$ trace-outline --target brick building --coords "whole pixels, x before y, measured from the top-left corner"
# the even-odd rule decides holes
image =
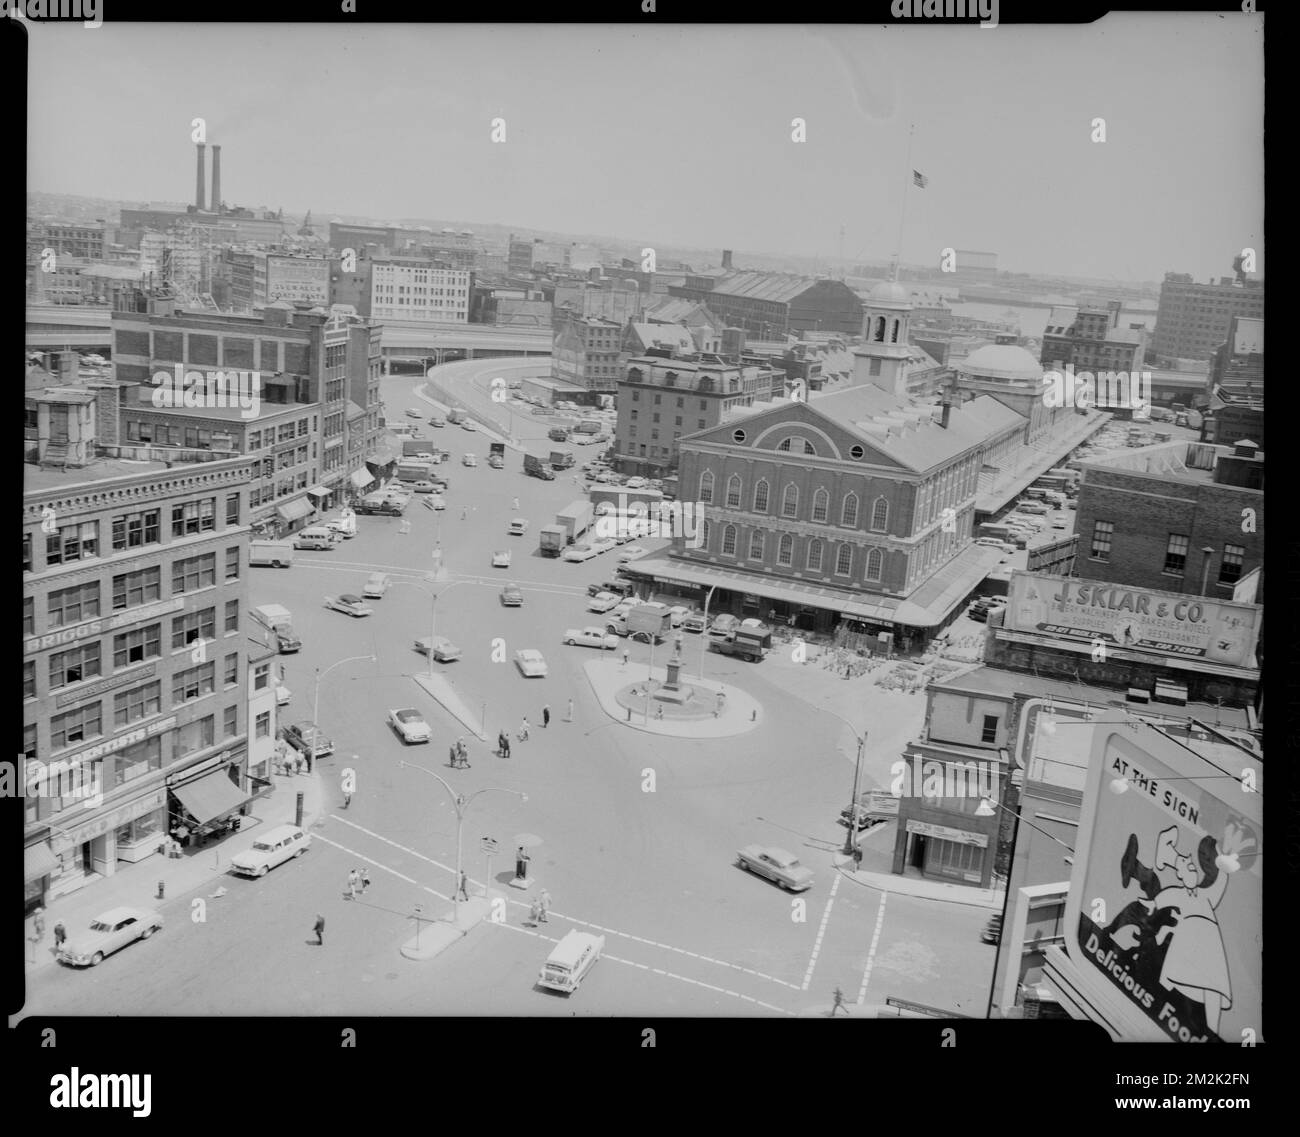
[[[742,328],[748,334],[761,340],[781,339],[792,333],[817,332],[838,333],[851,336],[860,334],[863,320],[863,304],[855,292],[841,281],[785,274],[751,271],[727,271],[723,275],[686,274],[684,284],[669,286],[669,295],[702,303],[726,326]]]
[[[594,316],[582,316],[568,312],[557,315],[557,327],[554,336],[552,377],[561,382],[568,383],[593,391],[612,393],[617,389],[621,375],[623,327],[616,321]]]
[[[1153,345],[1154,354],[1160,359],[1208,360],[1228,337],[1232,318],[1236,316],[1258,319],[1264,318],[1264,286],[1262,281],[1221,277],[1218,283],[1196,284],[1188,274],[1166,273],[1161,289]]]
[[[1147,335],[1144,324],[1120,328],[1121,301],[1113,300],[1103,304],[1057,307],[1051,311],[1043,334],[1040,361],[1046,367],[1061,371],[1068,365],[1076,371],[1139,373],[1145,360]]]

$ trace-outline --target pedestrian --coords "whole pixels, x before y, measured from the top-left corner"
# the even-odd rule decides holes
[[[539,899],[535,897],[530,901],[530,922],[534,926],[541,922],[541,908]]]
[[[547,705],[542,708],[542,719],[543,727],[546,728],[549,726],[550,716],[550,707]]]
[[[468,901],[469,898],[467,890],[467,875],[463,870],[459,874],[459,882],[457,894],[460,898]]]
[[[629,650],[625,648],[623,655],[623,666],[625,669],[629,661]]]
[[[361,891],[363,895],[370,885],[371,881],[368,869],[362,870],[361,879]]]
[[[520,880],[526,880],[527,864],[530,858],[523,846],[518,846],[516,854],[516,878]]]
[[[54,927],[54,934],[56,951],[61,948],[67,937],[65,925],[60,920]]]
[[[847,1016],[852,1017],[850,1012],[847,1008],[842,990],[837,986],[834,992],[834,1002],[832,1012],[832,1016],[842,1009]]]
[[[656,719],[662,721],[663,717],[663,706],[661,702],[656,709]]]
[[[449,746],[449,764],[452,768],[456,768],[458,763],[457,760],[458,754],[455,742]]]
[[[348,899],[355,899],[360,877],[358,871],[354,868],[348,872],[347,883]]]
[[[539,896],[540,922],[549,922],[548,913],[551,906],[551,898],[548,890],[543,888]]]
[[[322,914],[317,913],[314,925],[314,930],[317,937],[318,945],[323,946],[323,934],[325,927],[325,920]]]
[[[525,716],[522,721],[519,735],[520,741],[528,740],[529,736],[529,724],[527,719]]]
[[[789,627],[794,627],[795,623],[795,617],[794,613],[790,613],[787,619],[787,623]]]
[[[573,721],[574,713],[574,704],[572,699],[569,699],[567,704],[566,721],[571,722]]]
[[[33,913],[34,939],[39,941],[43,938],[45,930],[44,910],[42,906],[37,906]]]
[[[463,735],[457,742],[457,747],[461,768],[470,768],[470,764],[468,761],[468,749]]]
[[[519,498],[514,497],[512,506],[513,510],[517,512],[520,508]]]

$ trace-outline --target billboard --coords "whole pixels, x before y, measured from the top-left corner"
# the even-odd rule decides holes
[[[1257,667],[1255,651],[1262,609],[1257,605],[1032,573],[1019,573],[1012,575],[1004,624],[1010,630],[1054,635],[1093,643],[1097,640],[1129,650],[1200,659],[1227,666],[1247,668]]]
[[[1113,1003],[1116,1013],[1149,1021],[1149,1036],[1187,1042],[1261,1042],[1262,912],[1262,761],[1228,744],[1211,744],[1203,754],[1118,711],[1097,717],[1066,914],[1065,947],[1075,966],[1097,978],[1101,1002]]]
[[[266,300],[271,303],[281,300],[291,303],[299,301],[325,307],[329,305],[330,271],[329,262],[322,258],[282,257],[272,255],[267,257]]]

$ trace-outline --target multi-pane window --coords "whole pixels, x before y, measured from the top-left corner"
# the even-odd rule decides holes
[[[226,523],[228,526],[240,524],[240,508],[239,493],[227,495],[226,500]]]
[[[52,750],[57,751],[77,743],[100,736],[102,732],[101,703],[95,702],[53,716],[50,721],[50,741]]]
[[[872,530],[883,531],[887,529],[889,508],[887,499],[883,497],[878,497],[873,505],[871,523]]]
[[[33,565],[32,537],[30,533],[24,532],[23,536],[22,571],[27,572],[32,571]]]
[[[200,500],[182,503],[172,506],[172,536],[177,537],[212,531],[215,527],[216,498],[208,498]]]
[[[210,608],[182,615],[172,620],[171,650],[178,650],[199,639],[212,639],[215,634],[215,608]]]
[[[805,455],[817,456],[817,452],[815,447],[811,441],[805,439],[803,442],[803,451]]]
[[[789,534],[783,534],[779,540],[777,563],[782,566],[791,566],[793,557],[793,537]]]
[[[754,492],[753,510],[756,512],[767,512],[768,508],[769,490],[769,483],[764,479],[760,479],[756,484]]]
[[[52,653],[49,659],[49,685],[52,690],[90,678],[99,676],[101,672],[101,652],[99,642],[78,645],[65,651]]]
[[[1104,560],[1108,560],[1111,552],[1111,544],[1114,528],[1113,523],[1106,521],[1096,521],[1094,525],[1090,554],[1092,558]]]
[[[835,571],[837,575],[849,575],[851,571],[852,559],[852,547],[848,545],[842,545],[838,548]]]
[[[1245,547],[1234,545],[1225,545],[1218,578],[1220,584],[1235,584],[1240,578],[1242,571],[1245,551]]]
[[[726,498],[726,504],[728,508],[739,508],[741,503],[741,478],[737,475],[732,475],[728,480]]]
[[[131,513],[115,517],[112,522],[112,548],[117,551],[158,543],[160,539],[160,511],[156,509]]]
[[[848,527],[856,527],[857,523],[859,499],[855,493],[848,493],[842,502],[841,525]]]
[[[161,656],[160,644],[161,624],[154,624],[132,630],[113,636],[114,669],[121,669],[136,663]]]
[[[736,548],[737,531],[735,525],[727,525],[724,530],[721,552],[725,555],[734,555]]]
[[[237,684],[238,680],[238,669],[239,657],[237,653],[227,654],[225,658],[224,685],[228,686]]]
[[[981,741],[984,743],[992,743],[996,741],[999,721],[998,716],[992,715],[984,715],[981,733]]]
[[[73,562],[97,556],[98,523],[92,521],[62,526],[54,533],[47,536],[46,543],[46,563],[50,566]]]
[[[790,451],[792,439],[787,437],[779,443],[777,449],[780,451]]]
[[[223,709],[223,736],[228,738],[235,736],[238,732],[238,705],[231,705]]]
[[[713,500],[714,476],[711,471],[707,470],[702,473],[700,478],[699,493],[700,503],[711,504]]]
[[[818,572],[822,571],[823,549],[823,542],[819,539],[815,539],[809,542],[807,553],[806,564],[807,569],[811,571]]]
[[[782,504],[782,516],[789,517],[796,517],[798,510],[798,488],[792,483],[788,483],[783,491]]]
[[[172,681],[172,704],[177,705],[202,697],[213,692],[215,688],[215,663],[209,662],[174,674]]]
[[[152,770],[161,769],[161,736],[154,736],[121,751],[117,757],[114,774],[114,788],[121,785]]]
[[[35,697],[36,693],[36,684],[35,680],[36,670],[36,665],[35,660],[25,660],[23,666],[23,699]]]
[[[270,678],[270,665],[266,663],[256,665],[254,673],[254,690],[263,690],[267,688]]]
[[[258,713],[255,720],[255,737],[259,739],[269,737],[270,731],[270,711]]]
[[[756,530],[751,533],[749,552],[749,559],[761,560],[764,553],[764,534]]]
[[[226,550],[225,565],[225,580],[238,579],[240,570],[240,551],[238,546],[231,547]]]
[[[159,565],[119,575],[113,578],[113,610],[120,610],[158,600],[160,596],[161,584],[161,570]]]
[[[705,519],[702,523],[701,543],[701,547],[707,549],[711,547],[711,523]]]
[[[173,594],[181,594],[215,584],[216,553],[207,553],[195,557],[180,559],[173,563],[173,571],[172,588]]]
[[[114,695],[114,725],[119,727],[157,713],[161,712],[161,681],[156,680]]]
[[[210,715],[202,719],[180,726],[175,733],[175,757],[180,758],[212,745],[215,739],[214,729],[215,725],[214,717]]]
[[[226,602],[225,606],[224,629],[225,632],[237,632],[239,629],[239,604],[238,600],[231,600]]]
[[[825,522],[828,516],[829,500],[829,493],[823,488],[819,488],[813,495],[811,521],[816,522]]]
[[[51,591],[48,596],[48,622],[51,627],[57,627],[100,616],[99,582],[89,582],[67,588]]]
[[[868,553],[867,558],[865,575],[868,580],[879,581],[881,577],[883,562],[883,552],[879,549],[871,549]]]
[[[31,635],[34,631],[34,599],[30,596],[24,596],[22,606],[22,629],[24,635]]]
[[[1165,557],[1163,572],[1181,574],[1185,571],[1189,540],[1188,535],[1170,534]]]
[[[35,760],[37,756],[37,729],[35,724],[26,724],[23,729],[23,755],[26,760]]]

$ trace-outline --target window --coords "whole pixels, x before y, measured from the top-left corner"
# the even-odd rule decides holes
[[[721,552],[725,555],[735,555],[736,543],[737,531],[735,525],[727,525],[724,530]]]
[[[223,710],[223,736],[228,738],[237,735],[238,731],[238,705],[230,705]]]
[[[238,546],[227,548],[226,553],[225,580],[238,579],[240,571],[240,551]]]
[[[270,731],[270,711],[258,713],[255,720],[255,737],[259,739],[269,737]]]
[[[764,534],[760,531],[755,530],[751,534],[749,549],[749,558],[753,560],[762,560],[764,552]]]
[[[256,666],[254,672],[254,690],[263,690],[267,688],[270,678],[270,664],[263,663]]]
[[[37,755],[37,730],[34,724],[24,725],[23,736],[24,747],[23,752],[25,759],[30,760],[34,760]]]
[[[805,455],[811,455],[816,456],[817,452],[812,442],[805,439],[803,442],[803,451]]]
[[[34,599],[28,595],[23,598],[22,613],[23,635],[31,635],[34,631]]]
[[[883,551],[877,548],[873,548],[868,552],[865,575],[868,580],[879,581],[881,577],[883,562]]]
[[[232,494],[226,496],[226,526],[238,525],[240,522],[240,506],[238,494]]]
[[[66,651],[52,653],[49,659],[49,685],[52,690],[101,675],[101,662],[100,643],[81,644]]]
[[[992,715],[984,715],[981,736],[981,742],[986,743],[992,743],[996,741],[998,729],[999,720],[998,716]]]
[[[789,451],[791,448],[791,444],[792,440],[790,438],[786,438],[778,445],[777,449],[780,451]]]
[[[869,376],[877,376],[881,375],[881,360],[877,358],[873,358],[869,360]]]
[[[118,754],[114,772],[114,788],[121,785],[152,770],[161,769],[161,736],[155,736],[125,749]],[[146,820],[142,818],[137,823]]]
[[[97,617],[100,613],[99,586],[98,582],[91,582],[53,591],[48,594],[48,622],[51,627],[58,627]]]
[[[1225,545],[1218,580],[1219,584],[1235,584],[1240,578],[1243,566],[1245,547],[1233,545]]]
[[[215,608],[208,609],[186,614],[172,619],[171,650],[176,651],[200,639],[206,640],[214,637]]]
[[[756,512],[767,512],[769,501],[769,483],[764,479],[760,479],[757,483],[754,491],[753,510]]]
[[[161,681],[153,681],[136,688],[115,694],[114,699],[114,726],[120,727],[161,711]]]
[[[726,506],[729,508],[739,508],[741,503],[741,478],[737,475],[732,475],[728,480],[726,498]]]
[[[208,716],[203,719],[186,724],[175,731],[175,758],[181,758],[213,744],[214,740],[214,716]]]
[[[52,717],[50,723],[51,736],[50,740],[51,750],[58,751],[72,745],[93,738],[98,737],[102,734],[101,703],[95,702]]]
[[[142,628],[136,629],[114,636],[113,645],[114,656],[113,663],[115,669],[121,669],[142,661],[161,656],[160,643],[161,624],[155,624]]]
[[[1108,560],[1110,555],[1112,538],[1114,527],[1113,523],[1106,521],[1096,521],[1094,525],[1094,529],[1091,546],[1090,557],[1095,559]]]
[[[838,550],[835,571],[837,575],[842,575],[846,576],[851,573],[852,559],[852,546],[848,545],[840,545]]]
[[[98,522],[83,522],[60,527],[56,533],[46,536],[46,563],[50,566],[73,562],[97,556],[97,544]]]
[[[149,510],[115,517],[112,522],[112,547],[116,551],[158,543],[160,539],[160,510]]]
[[[798,508],[798,491],[796,486],[792,482],[785,487],[783,492],[782,505],[782,516],[787,517],[793,517],[797,516]]]
[[[777,561],[780,566],[788,567],[792,565],[793,555],[793,537],[789,534],[783,534],[780,539],[778,547],[778,556]]]
[[[23,695],[24,699],[35,697],[36,693],[35,675],[36,671],[35,660],[25,660],[23,667]]]
[[[202,697],[213,692],[215,688],[215,663],[209,662],[174,674],[172,680],[172,705],[178,705]]]
[[[224,683],[227,686],[237,684],[238,680],[239,662],[239,655],[236,653],[226,655],[225,660]]]
[[[811,571],[818,572],[822,571],[823,548],[823,542],[819,539],[814,539],[809,543],[807,552],[806,565],[807,569]]]
[[[30,533],[23,532],[22,572],[31,572],[33,567],[32,537]]]
[[[1163,572],[1182,575],[1185,570],[1189,540],[1189,536],[1177,534],[1170,534],[1165,557]]]
[[[215,516],[216,498],[209,498],[175,505],[172,509],[172,536],[177,537],[196,534],[201,532],[212,531],[215,527]]]
[[[872,529],[878,531],[885,531],[888,525],[889,505],[887,499],[882,496],[877,498],[873,506],[871,522]]]
[[[182,594],[215,584],[215,553],[208,553],[196,557],[180,559],[174,562],[172,568],[172,594]]]
[[[829,493],[823,488],[819,488],[814,494],[813,499],[811,521],[816,522],[825,522],[827,518],[829,505]]]

